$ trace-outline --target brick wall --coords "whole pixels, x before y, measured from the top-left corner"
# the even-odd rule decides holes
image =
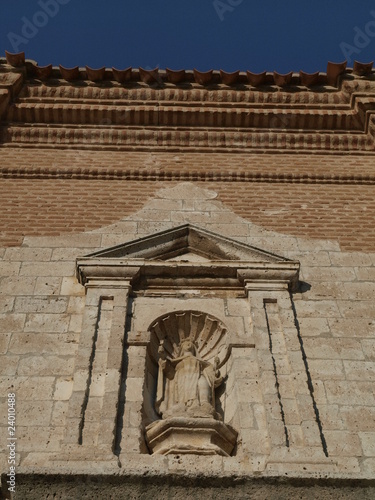
[[[93,152],[62,150],[57,151],[4,148],[1,152],[2,169],[0,211],[1,245],[19,245],[24,235],[54,235],[95,229],[110,224],[139,209],[157,189],[187,179],[195,180],[199,186],[213,187],[221,200],[237,214],[268,229],[303,237],[337,239],[345,250],[375,250],[374,160],[372,156],[300,155],[290,154],[244,155],[191,153]]]

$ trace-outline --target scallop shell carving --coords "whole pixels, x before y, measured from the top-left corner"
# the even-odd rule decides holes
[[[178,356],[179,346],[182,340],[189,339],[193,341],[196,347],[199,357],[207,361],[212,361],[217,355],[220,361],[224,359],[227,348],[226,340],[227,336],[227,330],[224,324],[220,320],[209,314],[199,311],[187,310],[189,311],[176,311],[163,315],[152,324],[149,329],[151,336],[150,348],[152,358],[156,361],[158,358],[158,347],[163,340],[164,349],[169,357],[174,358]]]

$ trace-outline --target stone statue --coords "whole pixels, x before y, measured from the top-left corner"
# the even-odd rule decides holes
[[[200,358],[195,345],[190,338],[180,341],[177,358],[171,358],[166,355],[162,340],[159,347],[159,367],[155,408],[157,412],[163,419],[180,416],[201,418],[203,417],[221,419],[215,408],[215,389],[221,384],[223,380],[218,369],[219,359],[215,358],[214,365]]]

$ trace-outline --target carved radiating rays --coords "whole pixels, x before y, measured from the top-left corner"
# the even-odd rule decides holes
[[[212,360],[217,356],[221,359],[225,357],[227,331],[226,327],[220,320],[209,314],[199,311],[187,310],[189,311],[177,311],[166,314],[157,319],[149,328],[151,334],[150,343],[150,349],[152,358],[156,361],[158,358],[158,349],[161,342],[162,342],[167,355],[173,358],[177,357],[179,348],[181,341],[188,339],[193,341],[201,358],[208,361]]]

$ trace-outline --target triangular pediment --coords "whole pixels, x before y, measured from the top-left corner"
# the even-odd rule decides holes
[[[201,262],[212,261],[242,261],[265,262],[287,262],[288,259],[206,230],[190,224],[186,224],[177,227],[119,245],[95,252],[86,256],[94,258],[123,259],[123,258],[148,260]]]

